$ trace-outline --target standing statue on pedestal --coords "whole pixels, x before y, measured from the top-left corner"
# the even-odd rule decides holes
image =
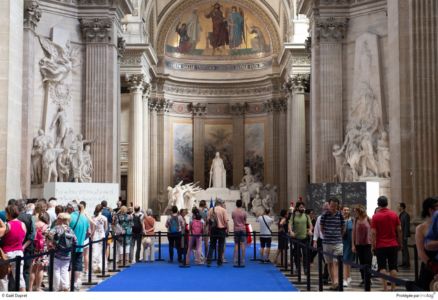
[[[58,181],[61,182],[68,182],[70,177],[71,162],[69,150],[68,148],[64,148],[64,152],[60,154],[57,159],[57,163]]]
[[[221,157],[219,152],[216,152],[215,158],[213,160],[211,165],[210,174],[209,187],[218,188],[226,188],[226,172],[223,161]]]
[[[386,131],[383,131],[377,145],[377,152],[379,171],[379,175],[384,178],[389,178],[390,176],[390,156],[388,139]]]
[[[51,182],[52,180],[52,175],[54,180],[52,181],[57,181],[58,176],[57,169],[57,158],[60,153],[64,151],[63,149],[54,149],[52,143],[49,143],[46,150],[44,151],[43,156],[43,174],[45,174],[46,181],[44,182]]]
[[[83,161],[81,171],[81,182],[90,183],[92,182],[92,178],[91,174],[93,170],[93,168],[90,151],[90,145],[86,143],[84,151],[82,153],[82,157]]]
[[[64,141],[67,134],[69,128],[68,123],[68,119],[67,114],[63,107],[61,105],[58,109],[58,111],[53,120],[50,127],[51,130],[55,128],[55,124],[56,126],[56,147],[59,147],[64,146]]]
[[[82,176],[83,160],[84,144],[89,144],[94,142],[94,140],[83,140],[82,134],[78,134],[70,146],[71,157],[71,161],[73,172],[73,178],[75,182],[82,182]]]
[[[43,183],[43,163],[42,159],[44,152],[47,148],[48,144],[53,142],[51,137],[45,134],[44,130],[40,129],[38,132],[38,136],[33,139],[33,143],[31,153],[31,161],[32,165],[31,174],[31,182],[34,184],[39,184]]]
[[[368,175],[367,169],[374,173],[373,176],[378,176],[378,170],[374,156],[373,146],[372,143],[371,136],[369,132],[363,129],[361,133],[362,133],[362,137],[361,146],[362,150],[361,155],[362,177],[367,177]]]

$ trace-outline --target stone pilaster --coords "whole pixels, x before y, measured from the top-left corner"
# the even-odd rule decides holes
[[[236,145],[233,148],[233,185],[237,187],[240,183],[244,175],[245,151],[245,114],[247,106],[247,103],[242,104],[241,103],[231,104],[230,111],[233,117],[233,145]]]
[[[41,17],[42,13],[39,7],[39,1],[35,0],[25,0],[24,5],[23,40],[23,79],[22,116],[21,165],[21,191],[24,198],[30,197],[31,175],[29,171],[32,169],[31,164],[31,154],[33,135],[33,129],[32,124],[34,107],[33,103],[35,70],[34,66],[35,56],[35,47],[37,36],[35,32],[36,27]]]
[[[276,125],[274,113],[274,105],[272,100],[267,100],[269,101],[264,102],[264,111],[268,114],[267,119],[267,126],[266,130],[267,138],[266,150],[268,154],[266,158],[265,167],[265,184],[273,184],[275,179],[274,171],[275,169],[275,146],[278,142],[275,137],[275,131]]]
[[[150,170],[149,185],[149,198],[152,202],[157,199],[158,191],[158,138],[158,120],[157,116],[158,106],[158,99],[154,98],[150,98],[148,102],[148,107],[150,112],[149,119],[150,123],[149,138],[150,142],[149,165]]]
[[[331,182],[335,173],[335,163],[332,154],[332,148],[333,144],[342,144],[343,136],[342,105],[342,67],[343,63],[342,56],[342,42],[347,30],[348,19],[323,18],[317,17],[314,22],[313,31],[312,62],[311,103],[312,143],[311,158],[311,182]]]
[[[204,142],[205,120],[205,116],[207,112],[207,106],[204,104],[198,103],[196,104],[191,104],[189,108],[192,112],[193,116],[193,142],[194,146],[193,151],[194,163],[194,182],[199,182],[201,187],[208,188],[208,186],[203,186],[205,181],[204,174],[205,155],[204,152]]]
[[[129,129],[129,141],[128,164],[128,204],[135,206],[142,204],[143,190],[142,192],[143,182],[143,101],[142,97],[145,86],[144,77],[143,73],[138,75],[131,75],[128,82],[131,95]]]
[[[119,166],[118,162],[119,146],[119,121],[118,114],[120,109],[119,88],[118,54],[115,35],[115,26],[114,21],[110,18],[96,18],[88,19],[82,18],[80,23],[84,41],[86,45],[85,64],[85,114],[84,118],[85,122],[84,126],[86,138],[97,138],[91,149],[91,155],[93,158],[94,167],[93,182],[119,182],[118,174]]]
[[[1,38],[0,49],[0,97],[2,105],[0,107],[0,199],[0,205],[5,206],[7,200],[11,198],[17,198],[22,196],[20,189],[21,174],[21,161],[22,157],[21,153],[22,107],[22,99],[23,79],[22,75],[23,61],[23,1],[9,0],[5,0],[1,2],[0,17],[0,34]]]
[[[287,120],[288,106],[287,99],[283,97],[279,97],[273,102],[274,106],[275,119],[276,123],[276,141],[274,150],[276,155],[274,160],[275,166],[275,180],[273,183],[277,188],[278,202],[274,208],[276,212],[282,208],[287,207],[287,198],[288,200],[287,185],[288,180],[287,175],[287,147],[284,142],[287,141]]]
[[[288,104],[290,111],[288,115],[290,119],[289,124],[290,131],[288,137],[288,144],[290,148],[288,151],[288,184],[289,196],[292,199],[297,200],[301,196],[305,198],[307,185],[306,150],[306,128],[305,105],[305,91],[309,81],[309,74],[298,74],[293,76],[287,84],[288,89],[289,91]]]

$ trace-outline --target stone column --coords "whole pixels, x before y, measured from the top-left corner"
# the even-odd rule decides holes
[[[335,174],[335,163],[332,153],[332,148],[333,144],[342,144],[343,139],[342,96],[342,68],[343,64],[342,57],[342,41],[346,32],[348,19],[336,19],[332,17],[327,19],[323,18],[317,18],[313,29],[314,43],[312,50],[312,68],[311,101],[312,105],[311,110],[312,126],[311,153],[311,182],[332,182]]]
[[[204,140],[205,122],[205,116],[207,112],[207,108],[205,104],[198,103],[196,104],[190,105],[190,109],[193,115],[193,140],[194,148],[193,146],[194,167],[194,182],[199,182],[201,187],[208,188],[208,186],[205,186],[204,170],[205,166]]]
[[[266,150],[268,154],[265,161],[265,179],[264,184],[273,184],[275,179],[274,171],[275,167],[275,146],[274,146],[277,141],[275,139],[275,133],[274,135],[275,129],[274,108],[272,100],[269,100],[264,103],[264,109],[267,114],[267,129],[266,127],[267,141]]]
[[[150,125],[149,108],[148,104],[150,95],[150,89],[148,89],[144,92],[143,97],[142,109],[143,111],[143,123],[142,127],[143,141],[143,171],[142,169],[143,175],[143,195],[142,208],[145,209],[150,208],[149,200],[150,168],[150,153],[149,149],[150,145]]]
[[[34,65],[35,59],[35,45],[37,37],[35,30],[38,23],[41,17],[41,10],[39,7],[39,1],[35,0],[25,0],[24,4],[23,45],[23,80],[22,113],[22,118],[21,165],[21,191],[24,198],[30,197],[31,175],[30,169],[32,169],[31,160],[31,153],[33,137],[33,129],[32,125],[33,115],[33,103],[35,71]]]
[[[96,139],[91,148],[91,155],[93,158],[94,167],[93,182],[119,182],[118,173],[119,123],[118,113],[120,104],[119,99],[118,68],[117,59],[117,40],[115,32],[115,25],[111,18],[99,18],[85,19],[80,19],[80,23],[84,40],[86,44],[85,63],[85,113],[84,120],[85,137],[88,139]]]
[[[237,145],[233,149],[233,185],[238,187],[244,175],[245,151],[245,115],[247,104],[236,103],[236,104],[231,105],[230,110],[233,117],[233,145]]]
[[[301,196],[305,198],[307,185],[306,156],[306,129],[305,106],[305,88],[309,80],[309,74],[298,74],[293,76],[287,85],[290,92],[288,100],[288,106],[290,110],[288,117],[291,119],[288,121],[290,128],[290,132],[288,138],[288,144],[290,148],[288,151],[288,192],[291,199],[297,200]]]
[[[22,157],[21,153],[22,145],[21,141],[22,119],[22,93],[23,87],[22,83],[23,77],[22,73],[23,63],[23,0],[1,0],[0,19],[0,34],[1,38],[0,49],[0,100],[1,102],[0,111],[0,203],[4,208],[5,203],[8,199],[21,197],[21,161]]]
[[[142,204],[143,190],[142,192],[143,182],[143,102],[142,97],[145,83],[143,74],[136,75],[131,75],[128,82],[130,91],[131,99],[130,107],[129,134],[128,166],[128,205],[136,206]]]
[[[158,177],[157,179],[158,171],[158,131],[157,133],[158,127],[157,120],[158,102],[159,102],[157,98],[150,98],[148,104],[150,105],[148,106],[150,113],[150,128],[149,132],[150,148],[149,159],[150,163],[149,164],[150,172],[151,176],[149,178],[149,200],[155,200],[158,194]]]
[[[284,141],[287,141],[287,127],[288,105],[286,98],[280,98],[276,100],[276,108],[278,119],[278,134],[279,140],[277,152],[278,152],[278,171],[277,169],[278,177],[278,181],[274,183],[277,187],[278,202],[274,208],[277,213],[280,209],[288,206],[288,191],[287,187],[288,181],[287,173],[288,169],[287,167],[288,153],[288,149],[286,145],[285,147]]]

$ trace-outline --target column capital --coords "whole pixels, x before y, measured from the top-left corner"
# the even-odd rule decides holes
[[[315,21],[315,28],[316,38],[318,41],[331,42],[336,42],[334,43],[340,42],[344,39],[347,29],[349,18],[338,18],[330,17],[328,18],[317,18]]]
[[[169,112],[173,105],[173,102],[169,100],[162,98],[150,98],[148,104],[150,112],[165,113]]]
[[[201,117],[206,115],[207,113],[207,105],[202,103],[190,103],[188,107],[189,111],[192,112],[194,118],[195,117]]]
[[[39,7],[39,1],[37,0],[25,0],[24,5],[24,24],[23,24],[25,28],[29,28],[35,30],[37,25],[40,20],[42,15],[42,11]]]
[[[147,89],[148,84],[146,83],[144,74],[135,74],[127,76],[127,81],[130,92],[141,92]]]
[[[113,21],[109,18],[79,18],[80,25],[84,40],[88,43],[97,43],[108,42],[111,40],[111,36],[113,25]]]
[[[274,111],[274,107],[273,100],[268,100],[264,102],[263,105],[265,112],[270,113]]]
[[[286,82],[284,83],[283,88],[287,90],[288,92],[299,93],[305,93],[308,89],[309,91],[310,79],[310,74],[295,74]]]
[[[248,106],[247,102],[243,103],[236,103],[231,105],[230,108],[230,113],[234,116],[244,116],[246,112]]]
[[[283,97],[282,97],[275,99],[272,101],[273,109],[276,112],[286,112],[288,107],[287,102],[287,98]]]

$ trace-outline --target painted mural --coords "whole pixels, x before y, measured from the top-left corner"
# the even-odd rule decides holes
[[[227,174],[227,187],[232,186],[233,182],[232,166],[233,156],[233,149],[232,142],[233,134],[232,125],[224,123],[220,123],[208,124],[205,125],[205,136],[204,140],[205,166],[204,170],[205,174],[205,181],[204,186],[207,187],[209,186],[209,174],[212,161],[214,157],[216,152],[220,152],[220,155],[223,160],[224,164]]]
[[[166,47],[166,55],[181,57],[181,55],[200,56],[264,57],[271,53],[271,43],[268,32],[260,20],[249,10],[236,4],[235,1],[225,1],[201,3],[180,15],[180,17],[175,22],[167,38]]]
[[[172,136],[173,148],[173,160],[172,164],[173,172],[173,184],[175,185],[182,181],[185,183],[193,182],[194,175],[193,160],[193,129],[191,123],[178,123],[174,122],[173,125],[173,132]]]
[[[265,157],[265,126],[264,122],[260,122],[252,123],[245,123],[245,165],[250,167],[254,176],[264,183]]]

